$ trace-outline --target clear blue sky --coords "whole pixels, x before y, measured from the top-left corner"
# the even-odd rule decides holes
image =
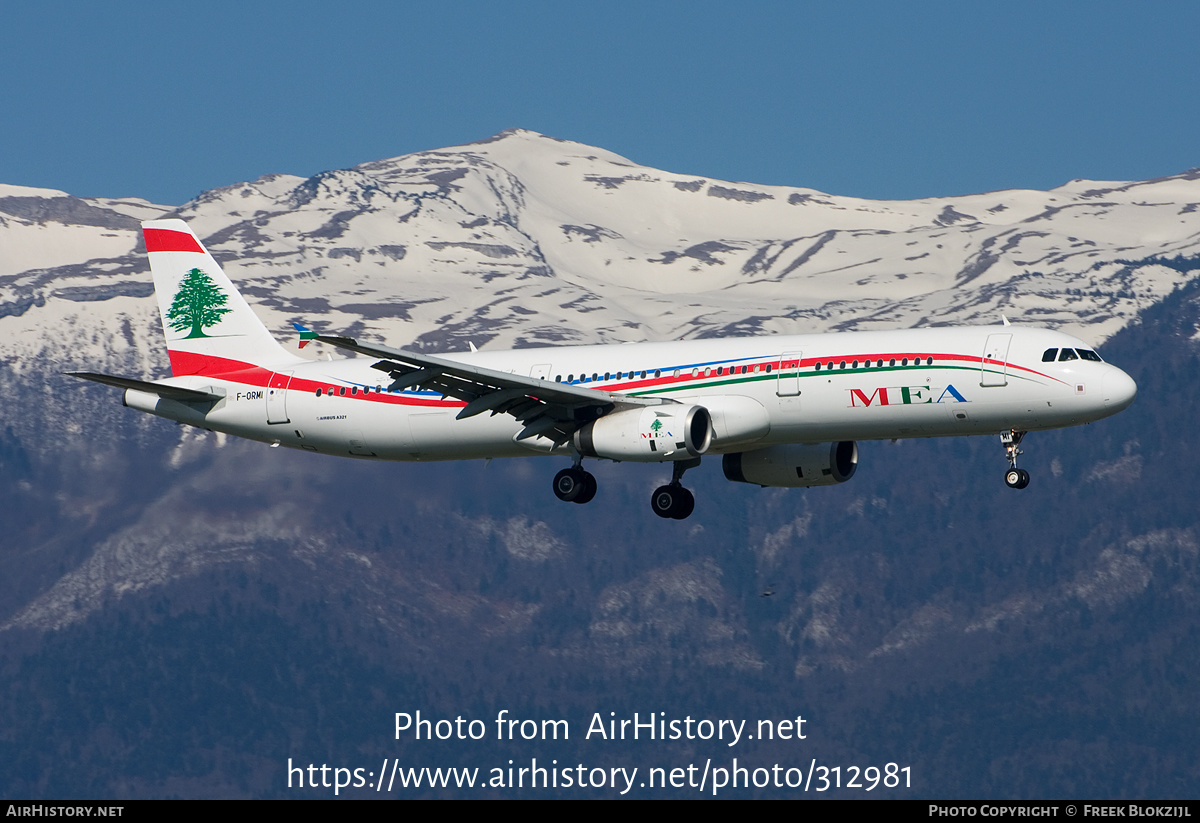
[[[204,190],[276,172],[305,175],[414,151],[466,143],[515,126],[603,147],[647,166],[732,180],[807,186],[838,194],[880,198],[911,198],[1019,187],[1048,188],[1074,178],[1145,179],[1200,165],[1200,4],[1192,2],[949,3],[653,2],[232,2],[178,3],[0,2],[0,182],[63,189],[82,196],[137,196],[177,205]]]

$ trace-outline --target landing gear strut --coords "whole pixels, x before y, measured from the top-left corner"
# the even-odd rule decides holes
[[[1030,479],[1029,473],[1017,467],[1017,457],[1023,452],[1018,446],[1027,432],[1012,430],[1000,434],[1001,441],[1005,448],[1006,455],[1011,467],[1006,471],[1005,482],[1010,488],[1023,489],[1028,486]]]
[[[700,458],[696,457],[686,460],[674,461],[672,479],[669,484],[659,487],[652,493],[651,504],[654,513],[663,518],[682,520],[687,518],[694,511],[695,503],[694,495],[680,484],[686,470],[700,465]]]

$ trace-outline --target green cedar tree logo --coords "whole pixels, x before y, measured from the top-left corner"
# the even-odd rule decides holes
[[[167,313],[170,328],[180,332],[191,330],[183,339],[208,337],[203,330],[220,322],[222,315],[233,310],[222,307],[227,303],[227,295],[215,284],[210,276],[198,268],[192,268],[183,278]]]
[[[660,420],[655,419],[650,427],[653,433],[657,435],[662,428],[662,424]]]

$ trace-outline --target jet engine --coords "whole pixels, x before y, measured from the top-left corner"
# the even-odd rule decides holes
[[[774,487],[806,487],[831,485],[847,481],[855,474],[858,457],[856,441],[841,441],[830,443],[778,445],[748,452],[726,454],[723,459],[723,471],[728,480]]]
[[[574,434],[574,445],[584,456],[605,458],[622,461],[659,462],[697,457],[705,453],[712,441],[713,429],[710,415],[704,407],[695,405],[668,404],[640,409],[630,409],[614,413],[586,423]]]

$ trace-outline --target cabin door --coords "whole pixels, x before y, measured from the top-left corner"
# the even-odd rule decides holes
[[[802,353],[798,351],[792,351],[781,354],[777,382],[777,396],[782,397],[794,397],[800,395],[799,372]]]
[[[1012,333],[997,333],[988,336],[982,358],[981,367],[980,385],[984,387],[993,386],[1007,386],[1007,358],[1012,337]]]
[[[273,373],[269,380],[266,392],[266,401],[267,423],[272,424],[288,423],[289,419],[286,410],[286,402],[287,388],[290,382],[293,372],[289,371],[280,373]]]

